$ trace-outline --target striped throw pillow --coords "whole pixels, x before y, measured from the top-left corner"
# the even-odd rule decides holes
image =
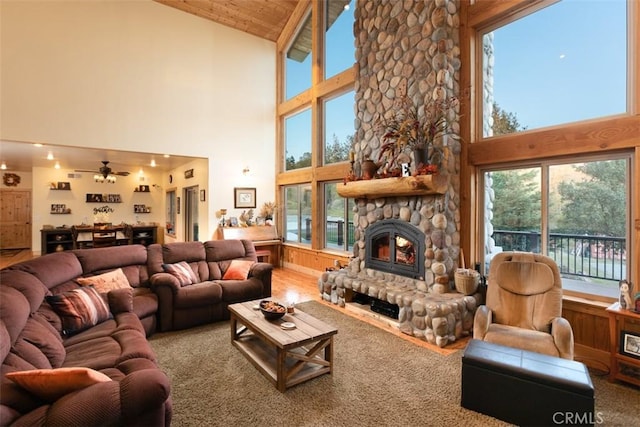
[[[182,262],[171,264],[163,264],[162,266],[164,271],[176,277],[178,280],[181,286],[189,285],[194,283],[198,283],[198,279],[191,268],[187,262],[183,261]]]
[[[105,321],[112,317],[107,304],[93,286],[86,286],[56,295],[46,297],[46,300],[60,317],[62,322],[62,335],[69,336],[75,334]]]

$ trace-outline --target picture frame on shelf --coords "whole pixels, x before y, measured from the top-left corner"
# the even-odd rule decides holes
[[[150,190],[149,185],[139,185],[139,192],[150,192]]]
[[[206,200],[206,190],[202,189],[201,191],[200,189],[200,200],[201,202],[205,202]]]
[[[227,219],[229,226],[233,227],[237,227],[238,225],[238,221],[237,217],[231,217]]]
[[[620,354],[633,358],[640,359],[640,335],[636,333],[629,331],[622,330],[620,333],[620,348],[619,350]]]
[[[71,190],[70,182],[57,182],[57,189],[60,190]]]
[[[240,188],[236,187],[234,190],[234,208],[256,208],[256,188]]]

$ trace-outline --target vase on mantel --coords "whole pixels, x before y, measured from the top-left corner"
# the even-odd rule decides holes
[[[367,159],[363,161],[361,166],[362,170],[362,178],[365,180],[369,180],[374,178],[376,173],[380,166],[370,159]]]
[[[426,165],[430,164],[429,148],[430,144],[419,144],[414,147],[413,151],[414,159],[414,166],[417,170],[421,165]]]

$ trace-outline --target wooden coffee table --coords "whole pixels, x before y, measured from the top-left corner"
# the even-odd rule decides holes
[[[333,361],[333,336],[337,333],[337,329],[297,309],[294,314],[286,314],[280,319],[272,321],[266,320],[260,310],[253,309],[259,304],[260,300],[233,304],[228,307],[230,312],[231,342],[263,375],[273,383],[280,392],[284,392],[287,388],[327,373],[332,375]],[[295,329],[285,330],[280,327],[283,322],[291,322],[297,325]]]

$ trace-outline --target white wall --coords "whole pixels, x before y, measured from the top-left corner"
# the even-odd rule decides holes
[[[40,231],[45,224],[54,226],[88,224],[92,224],[96,219],[93,209],[107,206],[114,210],[109,215],[109,222],[116,224],[125,223],[134,224],[138,222],[145,223],[157,223],[159,227],[158,232],[162,234],[164,223],[164,191],[152,185],[161,181],[162,174],[148,170],[142,176],[137,173],[133,173],[127,177],[119,176],[115,184],[99,183],[94,181],[92,173],[78,173],[70,170],[35,167],[33,171],[33,182],[32,193],[34,202],[33,209],[32,248],[37,254],[40,249]],[[119,194],[121,198],[121,203],[86,203],[86,195],[88,194]],[[70,214],[51,214],[51,204],[65,204],[67,208],[72,210]],[[70,182],[71,191],[50,189],[50,183]],[[134,204],[143,204],[152,208],[150,213],[134,213]],[[150,193],[135,192],[135,188],[141,185],[149,185]]]
[[[218,209],[233,207],[233,187],[256,186],[259,203],[275,199],[275,78],[276,44],[148,0],[17,1],[1,0],[0,5],[1,66],[0,71],[0,139],[77,146],[188,155],[208,158],[206,215],[212,228],[218,222],[210,220]],[[248,164],[254,173],[247,182],[241,171]],[[201,228],[201,240],[213,234],[213,229]],[[41,184],[34,172],[34,188]]]

